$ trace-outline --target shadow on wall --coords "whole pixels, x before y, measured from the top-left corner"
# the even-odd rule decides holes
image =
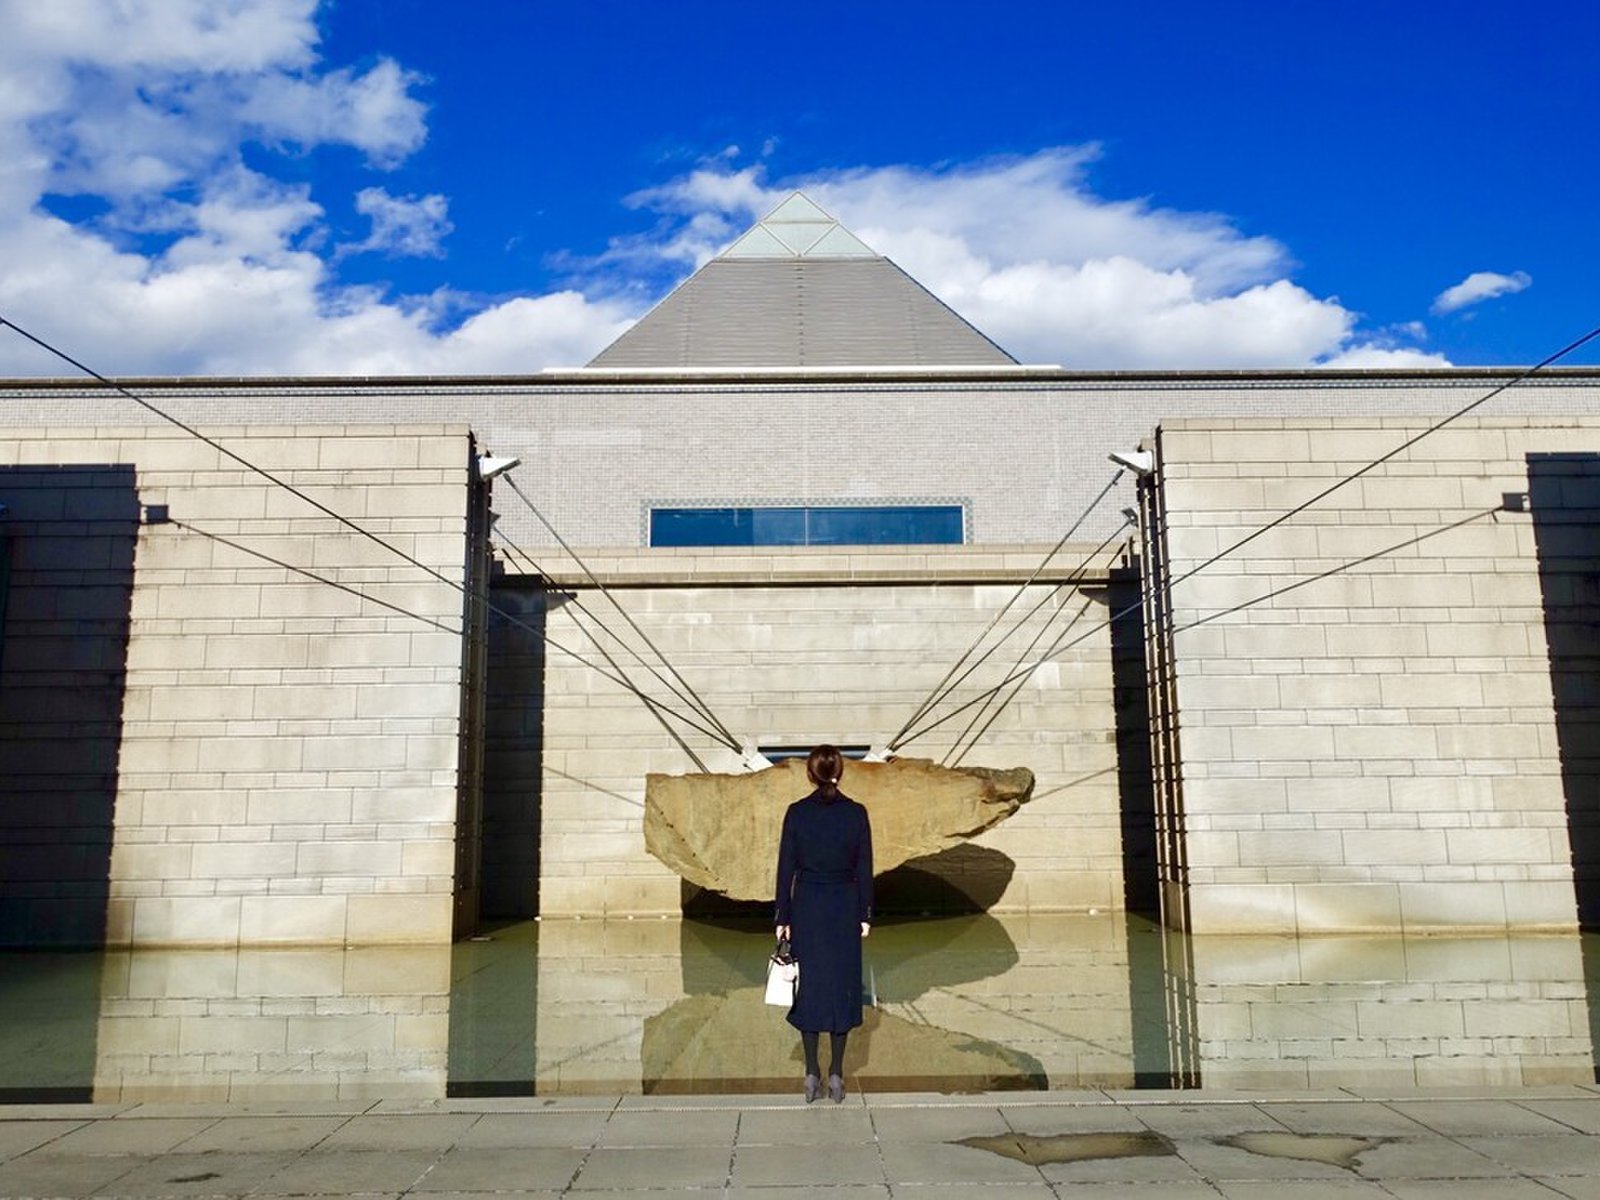
[[[1600,453],[1529,454],[1529,489],[1549,657],[1560,766],[1568,823],[1580,923],[1587,929],[1600,928]]]
[[[1579,923],[1584,930],[1600,930],[1600,453],[1555,453],[1528,455],[1529,490],[1549,658],[1560,767],[1570,841]],[[1600,1046],[1600,938],[1582,938],[1592,1044]]]
[[[0,581],[0,822],[0,946],[98,946],[104,942],[136,541],[140,512],[132,465],[0,467],[0,499],[8,508],[0,523],[0,552],[7,564]]]

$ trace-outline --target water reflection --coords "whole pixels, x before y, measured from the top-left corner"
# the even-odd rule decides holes
[[[1596,1081],[1589,1011],[1594,991],[1586,985],[1581,938],[1572,936],[1369,938],[1199,938],[1191,940],[1191,971],[1201,1076],[1206,1087],[1272,1087],[1537,1085]]]
[[[0,954],[0,1099],[315,1099],[489,1094],[791,1090],[799,1072],[798,1043],[779,1011],[760,1003],[769,932],[763,923],[673,920],[523,922],[463,945],[365,949]],[[1593,1082],[1596,1072],[1590,1022],[1598,981],[1586,978],[1580,937],[1180,938],[1124,916],[984,915],[880,924],[867,945],[868,982],[878,1001],[852,1045],[848,1067],[863,1089],[898,1090],[1185,1086],[1276,1089]]]

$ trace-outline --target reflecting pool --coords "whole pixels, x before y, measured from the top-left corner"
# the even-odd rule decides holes
[[[252,950],[153,950],[0,955],[0,1100],[306,1100],[579,1093],[789,1092],[800,1074],[798,1038],[761,994],[770,930],[738,920],[641,920],[523,922],[453,946]],[[972,915],[879,924],[866,945],[866,984],[873,1001],[846,1065],[864,1091],[951,1091],[1104,1087],[1333,1088],[1594,1082],[1598,944],[1590,936],[1179,938],[1133,916]]]

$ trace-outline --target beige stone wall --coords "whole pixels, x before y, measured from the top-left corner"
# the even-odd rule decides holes
[[[931,549],[650,552],[585,556],[627,611],[737,738],[761,745],[882,744],[890,739],[1039,565],[1049,547],[966,548]],[[1010,636],[932,715],[943,716],[997,684],[1024,658],[1030,663],[1060,634],[1083,640],[1034,672],[963,761],[965,766],[1030,767],[1038,780],[1031,804],[934,869],[1000,911],[1109,909],[1121,905],[1123,864],[1105,578],[1108,552],[1100,552],[1089,589],[1034,583],[984,644]],[[681,910],[680,880],[645,851],[642,827],[645,774],[693,771],[695,764],[640,699],[555,647],[566,647],[601,665],[598,642],[657,700],[683,707],[573,603],[556,602],[549,611],[542,804],[541,911],[547,915],[672,914]],[[941,759],[980,708],[973,708],[903,748],[903,753]],[[675,726],[710,770],[738,770],[738,756],[703,734]],[[621,640],[649,654],[592,586],[571,592]],[[1066,548],[1046,578],[1059,582],[1081,564],[1091,547]],[[1014,622],[1043,599],[1043,607],[1012,633]]]
[[[1565,804],[1546,608],[1567,602],[1542,586],[1535,512],[1499,511],[1505,494],[1530,492],[1530,454],[1600,450],[1600,422],[1592,418],[1482,418],[1456,422],[1185,581],[1188,570],[1337,480],[1388,453],[1426,426],[1412,418],[1168,421],[1158,436],[1172,589],[1190,912],[1195,932],[1429,929],[1440,927],[1570,927],[1575,919],[1573,845]],[[1559,488],[1535,502],[1562,504]]]
[[[1106,453],[1132,447],[1165,419],[1216,416],[1322,418],[1348,413],[1437,414],[1453,411],[1513,376],[1505,370],[1402,371],[1034,372],[1013,379],[870,376],[639,376],[570,372],[521,379],[129,381],[134,391],[194,425],[435,422],[442,411],[472,428],[481,447],[523,459],[519,485],[570,544],[635,548],[645,543],[645,510],[651,506],[850,502],[902,503],[959,502],[966,506],[969,542],[1000,545],[1058,539],[1113,474]],[[122,396],[75,382],[18,381],[3,387],[0,426],[154,422]],[[1547,369],[1494,399],[1496,413],[1600,413],[1600,376],[1591,368]],[[555,540],[520,502],[503,497],[501,530],[529,549],[550,549]],[[1079,534],[1092,543],[1113,530],[1132,489],[1126,479],[1114,499],[1091,514]]]
[[[461,666],[461,594],[195,439],[173,429],[16,430],[0,443],[0,465],[118,464],[131,467],[139,505],[168,505],[172,523],[138,525],[124,662],[109,665],[123,687],[105,934],[109,944],[375,942],[449,939],[453,868]],[[470,443],[465,428],[208,427],[208,435],[457,582],[462,580]],[[71,620],[73,581],[58,578],[60,613]],[[263,554],[365,594],[339,589],[265,560]]]

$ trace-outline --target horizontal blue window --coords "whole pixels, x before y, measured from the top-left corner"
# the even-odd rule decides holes
[[[802,506],[652,509],[650,516],[650,545],[658,547],[962,544],[963,540],[963,513],[961,505],[923,505],[915,506]]]

